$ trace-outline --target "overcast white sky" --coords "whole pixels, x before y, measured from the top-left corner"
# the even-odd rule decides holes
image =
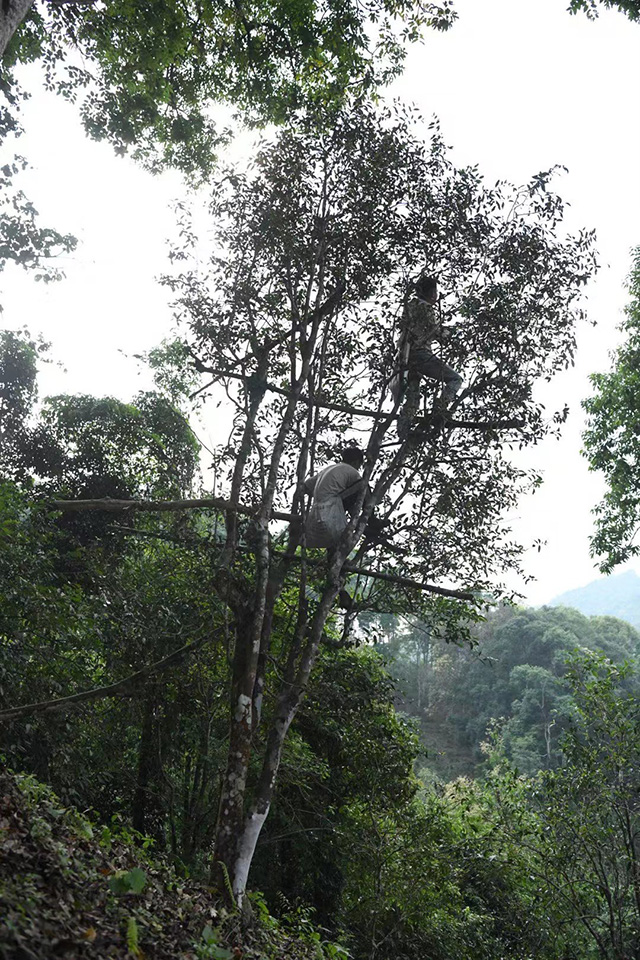
[[[640,242],[640,29],[616,11],[604,11],[596,22],[567,15],[563,0],[455,0],[460,19],[448,34],[427,34],[425,45],[411,51],[405,73],[391,93],[416,102],[427,119],[436,114],[458,164],[477,163],[489,181],[504,178],[518,183],[559,162],[570,170],[557,181],[557,189],[571,204],[568,226],[596,228],[603,268],[589,295],[590,312],[599,325],[581,330],[576,368],[556,379],[544,399],[550,409],[569,403],[572,414],[561,441],[543,444],[528,454],[528,463],[544,469],[545,487],[523,505],[513,523],[521,541],[548,540],[546,550],[530,553],[526,566],[538,581],[524,590],[530,603],[542,603],[597,576],[587,552],[591,510],[602,489],[579,455],[581,427],[580,399],[588,393],[588,373],[606,367],[626,297],[622,286],[630,265],[630,249]],[[72,106],[38,90],[40,79],[32,69],[28,84],[37,92],[23,113],[27,131],[18,148],[35,166],[24,187],[47,223],[80,239],[77,252],[64,260],[65,281],[44,287],[14,268],[2,275],[3,326],[42,332],[53,344],[53,353],[66,369],[48,367],[41,378],[41,393],[82,392],[128,398],[148,382],[135,362],[125,356],[151,348],[169,332],[171,320],[166,295],[154,280],[165,264],[165,240],[174,222],[168,202],[182,192],[176,174],[153,178],[127,160],[114,158],[110,148],[85,139]]]

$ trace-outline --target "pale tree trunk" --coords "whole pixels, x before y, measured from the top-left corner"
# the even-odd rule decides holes
[[[231,716],[227,765],[222,784],[214,853],[215,861],[226,866],[235,891],[235,873],[240,841],[245,832],[245,795],[254,731],[260,718],[263,692],[263,675],[270,638],[273,608],[284,582],[284,573],[272,571],[268,522],[271,515],[286,440],[294,422],[299,399],[310,372],[311,359],[323,316],[317,311],[300,352],[301,367],[296,376],[298,343],[295,332],[300,317],[294,315],[290,348],[293,383],[274,443],[260,509],[252,525],[255,560],[255,582],[249,586],[250,594],[240,606],[236,605],[236,623],[231,702]],[[261,396],[250,403],[239,456],[234,469],[231,500],[238,501]],[[227,542],[225,546],[225,561],[230,564],[237,544],[236,524],[234,515],[227,520]],[[259,367],[260,380],[265,381],[269,358],[267,353],[262,355]],[[320,300],[324,294],[321,282],[317,293]],[[256,842],[261,828],[261,823],[256,832]]]
[[[256,560],[258,568],[254,604],[251,608],[247,597],[239,597],[228,573],[229,601],[235,613],[235,636],[231,690],[231,714],[227,768],[222,782],[215,847],[215,859],[228,867],[233,860],[237,836],[242,824],[244,812],[244,796],[250,757],[252,728],[252,702],[261,631],[261,608],[264,604],[264,594],[268,569],[264,569],[263,549]],[[239,499],[246,463],[250,453],[253,430],[263,394],[256,391],[249,399],[245,426],[231,484],[231,498],[234,503]],[[231,565],[236,551],[238,534],[236,513],[230,510],[227,514],[227,534],[222,563],[226,568]],[[266,356],[258,368],[262,380],[266,374]]]
[[[335,562],[329,576],[329,582],[314,616],[296,669],[296,662],[299,651],[295,640],[290,656],[285,682],[279,696],[267,743],[261,774],[254,800],[245,820],[242,832],[238,840],[236,856],[232,874],[233,891],[237,902],[241,906],[246,888],[250,868],[260,834],[269,813],[286,736],[300,704],[317,654],[325,625],[340,588],[339,568],[343,564],[341,559]]]
[[[226,771],[223,779],[215,846],[215,860],[224,864],[229,872],[235,892],[235,866],[238,855],[238,844],[245,831],[244,822],[245,796],[253,736],[260,719],[263,693],[263,675],[270,638],[273,608],[284,581],[284,573],[274,573],[271,568],[270,541],[268,526],[280,460],[296,407],[295,392],[290,400],[274,446],[266,491],[254,528],[256,581],[252,586],[253,603],[245,618],[236,625],[235,647],[234,651],[229,746]]]
[[[0,58],[4,57],[6,49],[13,35],[28,13],[33,3],[33,0],[0,0]]]
[[[236,839],[235,855],[229,870],[234,896],[238,905],[242,905],[250,869],[260,834],[269,813],[286,736],[304,695],[314,663],[317,657],[325,626],[339,591],[348,574],[344,567],[347,557],[361,536],[376,503],[380,501],[393,480],[404,455],[404,444],[394,459],[395,466],[387,470],[378,484],[372,498],[364,509],[365,487],[361,490],[360,501],[356,506],[355,514],[359,519],[347,533],[344,540],[339,544],[327,575],[327,584],[311,621],[307,621],[302,590],[300,596],[298,621],[268,738],[260,778],[254,799]],[[365,473],[366,481],[390,422],[380,424],[372,434],[369,445],[370,468]]]

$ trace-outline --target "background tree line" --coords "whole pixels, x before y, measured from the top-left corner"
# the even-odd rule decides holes
[[[483,749],[494,725],[498,724],[505,754],[524,773],[531,774],[560,766],[563,760],[560,744],[573,708],[567,680],[567,659],[576,649],[601,653],[618,666],[638,658],[640,634],[626,622],[607,616],[586,617],[574,609],[555,607],[532,609],[506,606],[498,609],[473,630],[476,646],[445,645],[431,635],[428,623],[395,616],[361,618],[363,631],[376,639],[375,647],[388,661],[397,685],[399,710],[418,720],[422,741],[428,751],[424,773],[447,779],[459,775],[479,775],[486,760]]]

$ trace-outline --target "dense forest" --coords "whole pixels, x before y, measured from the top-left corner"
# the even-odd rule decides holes
[[[545,607],[537,610],[507,606],[496,611],[474,631],[475,646],[444,645],[431,638],[428,624],[386,619],[376,648],[388,664],[395,681],[400,711],[419,721],[420,740],[426,748],[426,765],[420,774],[424,778],[452,779],[457,776],[478,776],[486,763],[486,745],[497,731],[506,756],[520,772],[530,775],[563,765],[562,739],[574,713],[567,664],[575,650],[603,654],[611,663],[621,665],[638,657],[640,634],[626,622],[607,616],[585,617],[574,609]]]
[[[382,87],[401,72],[406,49],[423,31],[456,29],[452,3],[376,2],[361,4],[51,3],[7,0],[0,15],[0,137],[21,132],[20,67],[40,63],[45,86],[77,104],[85,130],[151,171],[178,169],[194,192],[176,206],[177,234],[161,282],[172,298],[176,333],[142,358],[155,384],[126,401],[83,394],[39,395],[38,380],[51,346],[30,329],[0,331],[0,760],[0,957],[18,960],[59,956],[324,960],[629,960],[640,955],[640,673],[640,633],[623,621],[561,607],[523,608],[511,584],[526,577],[523,547],[512,534],[509,516],[542,479],[519,455],[561,432],[568,409],[547,410],[539,388],[573,364],[587,287],[599,266],[592,229],[568,231],[552,168],[519,185],[487,182],[476,166],[457,166],[435,120],[426,137],[415,109],[383,99]],[[586,458],[607,483],[591,544],[604,573],[637,554],[639,395],[640,251],[634,252],[629,304],[611,374],[594,375],[584,442]],[[44,225],[19,186],[27,161],[18,155],[2,169],[0,263],[23,266],[42,280],[61,279],[55,256],[75,249],[76,239]],[[340,530],[323,546],[311,541],[319,479],[326,464],[346,465],[355,443],[360,473]],[[223,160],[232,133],[215,121],[218,106],[234,106],[237,122],[264,128],[251,162]],[[431,317],[442,349],[416,377],[410,311]],[[202,445],[193,412],[218,410],[215,446]],[[569,10],[597,17],[599,3],[574,0]],[[603,2],[637,21],[637,2]],[[418,293],[435,275],[443,292],[429,300]]]
[[[637,932],[634,865],[638,682],[632,668],[640,636],[630,625],[610,617],[587,617],[567,608],[524,609],[507,604],[444,641],[433,616],[360,612],[346,634],[344,611],[331,613],[308,689],[286,740],[274,801],[252,865],[251,883],[285,927],[271,934],[275,956],[305,956],[318,938],[325,955],[433,957],[628,956]],[[198,446],[181,412],[159,392],[140,395],[130,404],[87,397],[51,397],[35,408],[37,362],[47,351],[24,335],[2,335],[2,381],[4,385],[2,623],[3,758],[9,767],[53,786],[60,800],[35,793],[32,780],[18,781],[29,805],[38,796],[45,809],[87,809],[119,839],[130,837],[173,864],[180,877],[207,880],[228,735],[227,695],[232,674],[230,622],[214,586],[224,522],[216,511],[147,512],[137,515],[52,511],[50,496],[174,500],[192,492],[197,476]],[[274,632],[268,671],[278,674],[293,600],[284,592],[274,612]],[[150,878],[159,868],[124,851],[107,876],[129,878],[132,862]],[[4,881],[12,921],[4,936],[19,932],[23,886]],[[229,919],[220,919],[216,936],[234,937]],[[137,922],[143,932],[150,922],[141,904]],[[251,787],[260,773],[254,762],[248,776]]]

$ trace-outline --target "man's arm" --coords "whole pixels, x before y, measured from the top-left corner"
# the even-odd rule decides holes
[[[356,504],[363,485],[364,481],[359,473],[355,468],[351,468],[351,473],[346,479],[348,484],[341,492],[340,497],[347,512],[351,512]],[[370,495],[370,487],[367,485],[364,503]]]

